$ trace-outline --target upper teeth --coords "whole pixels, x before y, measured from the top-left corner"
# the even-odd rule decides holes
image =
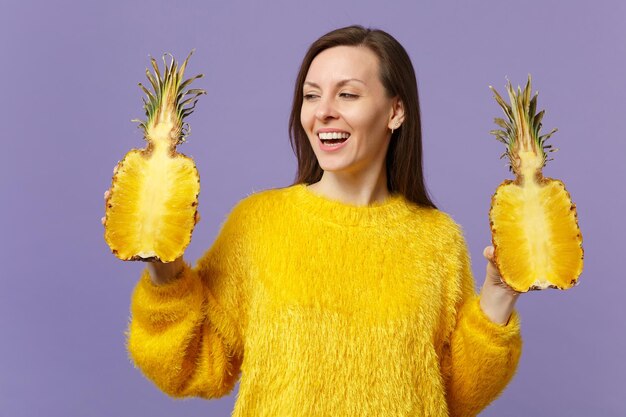
[[[347,139],[350,135],[349,133],[341,132],[321,132],[318,134],[320,139],[324,140],[333,139]]]

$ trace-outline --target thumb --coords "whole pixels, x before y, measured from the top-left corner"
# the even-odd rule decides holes
[[[494,251],[494,247],[492,246],[488,246],[484,249],[483,254],[483,256],[490,261],[494,260],[493,259]]]

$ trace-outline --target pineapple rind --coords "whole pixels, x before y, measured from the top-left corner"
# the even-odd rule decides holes
[[[498,188],[492,199],[490,214],[490,222],[494,251],[494,262],[504,282],[517,291],[526,292],[530,290],[550,288],[567,289],[575,285],[582,271],[583,259],[582,237],[578,225],[576,207],[571,201],[570,196],[561,181],[544,177],[540,183],[535,183],[534,187],[528,183],[522,185],[507,179]]]
[[[105,239],[116,256],[124,260],[148,260],[155,259],[164,262],[170,262],[182,255],[191,238],[194,226],[199,192],[199,177],[195,166],[190,158],[178,153],[151,152],[131,150],[118,165],[107,203],[105,222]]]

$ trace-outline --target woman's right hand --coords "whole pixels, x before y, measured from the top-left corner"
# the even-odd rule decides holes
[[[184,261],[182,256],[173,261],[166,263],[154,259],[146,260],[147,264],[147,268],[149,271],[152,282],[156,285],[164,285],[176,279],[184,267]],[[104,192],[105,208],[110,194],[110,189]],[[196,225],[200,220],[200,216],[198,212],[196,212],[195,223]],[[102,217],[101,222],[104,226],[106,217]]]

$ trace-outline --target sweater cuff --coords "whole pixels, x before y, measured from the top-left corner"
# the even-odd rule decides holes
[[[476,335],[481,335],[485,342],[501,346],[505,346],[520,340],[521,336],[521,327],[519,314],[514,309],[507,324],[504,325],[493,322],[483,311],[480,306],[480,296],[475,296],[468,301],[464,307],[462,314],[462,319],[467,327]]]
[[[145,270],[136,287],[131,300],[131,312],[133,317],[144,326],[156,329],[165,324],[179,322],[191,315],[201,311],[203,302],[203,295],[200,289],[201,284],[197,275],[189,266],[185,264],[179,276],[171,281],[163,285],[156,285],[152,283],[149,272]]]
[[[194,274],[191,268],[185,263],[183,263],[183,267],[176,277],[167,283],[161,285],[157,285],[153,283],[147,267],[143,272],[137,287],[137,292],[150,299],[157,299],[164,300],[182,298],[191,292],[195,284],[194,281]]]

